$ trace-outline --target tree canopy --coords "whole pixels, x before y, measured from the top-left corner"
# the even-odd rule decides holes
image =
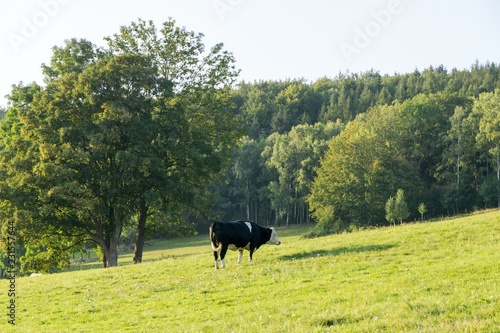
[[[419,219],[418,205],[424,203],[429,217],[458,213],[495,205],[498,198],[498,182],[494,146],[480,130],[486,131],[482,108],[487,103],[481,101],[490,96],[500,84],[500,69],[495,63],[475,64],[468,69],[447,71],[443,66],[405,74],[381,75],[375,71],[353,74],[340,74],[334,78],[323,78],[311,83],[303,80],[244,82],[233,92],[233,99],[252,144],[262,152],[256,163],[243,163],[237,151],[233,163],[239,167],[239,174],[245,174],[244,165],[255,175],[254,182],[246,182],[254,187],[244,200],[238,195],[241,187],[231,170],[227,173],[227,181],[219,188],[218,211],[222,211],[227,218],[238,218],[245,214],[264,223],[275,224],[299,223],[312,220],[318,223],[318,233],[347,230],[354,227],[385,225],[385,203],[400,188],[404,190],[410,214],[408,219]],[[325,143],[328,148],[308,155],[314,166],[311,181],[307,188],[295,186],[292,170],[301,163],[286,156],[287,148],[298,156],[301,149],[293,144],[296,130],[302,125],[318,126],[330,121],[338,125],[339,131],[329,133]],[[285,109],[295,115],[284,122]],[[299,138],[299,142],[315,141],[313,133],[309,139]],[[307,219],[295,211],[306,211]],[[255,150],[251,161],[259,154]],[[238,203],[253,202],[250,206]],[[281,127],[273,127],[280,120]],[[259,207],[256,214],[252,207]]]
[[[22,235],[26,234],[26,243],[35,244],[35,238],[42,242],[51,237],[65,237],[76,245],[89,238],[101,248],[105,267],[116,266],[118,261],[117,248],[122,229],[132,216],[138,216],[139,227],[144,228],[147,218],[157,210],[171,209],[176,206],[195,207],[197,199],[205,196],[206,185],[215,181],[230,157],[240,130],[229,109],[223,107],[229,100],[231,87],[237,75],[233,57],[219,43],[206,53],[200,35],[175,26],[175,21],[166,21],[158,34],[152,22],[139,21],[121,29],[121,33],[107,39],[109,47],[100,48],[85,40],[70,39],[63,47],[55,47],[50,64],[43,66],[45,86],[16,87],[10,97],[12,103],[2,127],[3,148],[0,157],[2,172],[2,203],[12,209]],[[137,263],[142,259],[142,244],[137,244]],[[40,242],[41,251],[47,247]]]

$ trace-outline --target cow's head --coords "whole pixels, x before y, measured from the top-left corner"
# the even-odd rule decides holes
[[[266,244],[276,245],[280,245],[281,243],[279,239],[275,229],[273,227],[267,229],[267,232],[270,233],[270,237],[269,241],[266,242]]]

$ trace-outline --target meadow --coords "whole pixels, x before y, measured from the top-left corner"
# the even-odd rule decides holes
[[[143,264],[130,266],[130,254],[121,255],[118,267],[108,269],[96,268],[32,277],[16,278],[16,331],[8,322],[8,280],[0,281],[0,303],[3,309],[0,332],[304,332],[500,332],[500,211],[491,211],[453,219],[360,231],[312,239],[300,238],[311,226],[294,227],[277,230],[283,245],[277,246],[265,245],[255,253],[253,263],[248,262],[247,251],[241,265],[236,264],[237,252],[228,252],[226,269],[215,270],[213,256],[206,234],[178,240],[157,242],[146,248]]]

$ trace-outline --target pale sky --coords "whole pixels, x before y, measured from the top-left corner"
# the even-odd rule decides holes
[[[383,74],[406,73],[442,64],[447,70],[469,68],[474,61],[500,63],[500,1],[489,0],[279,0],[69,0],[0,0],[0,106],[6,106],[5,95],[11,93],[11,86],[21,81],[25,84],[33,81],[43,84],[40,65],[50,61],[53,45],[62,46],[65,39],[84,38],[98,45],[103,45],[103,37],[117,33],[120,27],[138,19],[153,20],[158,27],[171,16],[180,26],[205,35],[204,41],[207,48],[218,42],[224,43],[227,50],[233,52],[241,72],[240,79],[246,81],[303,78],[311,82],[325,76],[333,78],[341,72],[358,73],[373,69]]]

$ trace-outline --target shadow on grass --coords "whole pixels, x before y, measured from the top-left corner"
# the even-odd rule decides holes
[[[280,257],[281,260],[297,260],[301,259],[314,257],[319,256],[337,256],[345,254],[354,253],[367,252],[380,251],[387,250],[396,246],[396,244],[379,244],[375,245],[368,245],[348,247],[341,247],[335,248],[328,250],[322,250],[312,251],[300,252],[293,254]]]

